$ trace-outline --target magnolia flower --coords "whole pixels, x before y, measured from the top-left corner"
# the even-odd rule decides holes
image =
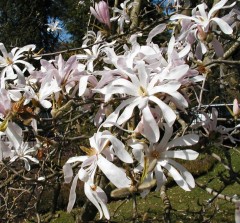
[[[169,141],[171,137],[173,132],[173,128],[168,126],[169,125],[164,124],[164,128],[165,132],[163,137],[159,143],[152,144],[152,142],[148,147],[145,143],[135,140],[131,140],[127,143],[133,148],[132,152],[140,165],[136,171],[147,171],[151,176],[154,171],[154,175],[157,181],[157,186],[156,190],[159,190],[161,186],[165,184],[166,180],[167,180],[165,175],[163,169],[166,169],[171,175],[178,185],[182,188],[187,191],[195,187],[195,182],[193,176],[187,171],[185,167],[173,160],[175,158],[187,160],[194,160],[198,157],[198,153],[190,149],[182,150],[170,150],[177,147],[192,146],[198,142],[199,136],[195,134],[189,134]],[[143,170],[146,168],[146,163],[150,163],[147,165],[147,169]],[[146,179],[147,180],[151,180],[151,177]]]
[[[107,205],[107,196],[103,190],[98,186],[94,183],[94,176],[95,172],[93,172],[90,177],[85,183],[84,181],[84,192],[87,197],[95,206],[98,210],[100,214],[100,220],[104,214],[106,219],[110,219],[110,215],[106,203]],[[78,173],[74,178],[71,186],[69,198],[69,202],[67,207],[67,211],[70,212],[72,209],[74,205],[76,198],[76,190],[77,182],[79,177]],[[63,166],[64,178],[66,183],[70,183],[71,180],[73,176],[73,172],[69,163],[67,163]]]
[[[118,20],[118,22],[120,33],[123,33],[124,23],[130,23],[130,21],[129,12],[132,7],[134,3],[130,3],[129,4],[130,0],[125,0],[124,2],[120,4],[120,5],[122,9],[114,8],[114,12],[118,13],[118,15],[114,17],[113,17],[109,20],[113,21]]]
[[[208,137],[210,141],[211,142],[212,142],[216,145],[221,145],[224,140],[228,139],[233,143],[235,143],[235,141],[233,137],[228,133],[234,129],[235,128],[227,128],[221,125],[217,125],[218,112],[216,108],[212,108],[212,112],[209,114],[208,114],[204,112],[203,111],[198,114],[198,117],[200,117],[201,121],[191,126],[195,129],[197,128],[201,126],[202,126],[205,132],[207,138]]]
[[[223,49],[221,44],[213,34],[209,40],[207,40],[208,34],[212,31],[213,23],[217,24],[220,28],[223,33],[228,34],[232,34],[233,30],[227,22],[220,18],[216,17],[217,12],[221,9],[232,7],[236,4],[234,3],[228,6],[224,6],[227,2],[227,0],[222,0],[214,5],[211,10],[207,13],[206,11],[207,5],[204,3],[196,6],[192,11],[192,16],[181,15],[181,14],[174,15],[170,18],[171,20],[182,19],[182,33],[179,38],[186,40],[186,35],[188,41],[192,44],[194,41],[194,37],[199,40],[196,49],[196,55],[198,59],[201,59],[202,55],[207,52],[207,47],[204,42],[205,40],[212,44],[217,55],[218,56],[222,56],[223,52]]]
[[[91,73],[93,72],[94,68],[93,63],[98,57],[101,52],[106,46],[110,46],[114,44],[116,42],[109,43],[103,42],[100,30],[97,34],[97,35],[93,32],[89,31],[87,35],[86,34],[85,39],[82,46],[84,48],[85,54],[77,54],[76,57],[79,60],[86,60],[87,71]],[[94,43],[91,50],[87,48],[87,45],[90,40],[93,40],[94,42]]]
[[[24,47],[20,48],[16,47],[12,49],[10,53],[8,53],[3,43],[0,43],[0,50],[2,54],[2,56],[0,56],[0,68],[4,68],[1,72],[1,88],[4,88],[5,84],[5,80],[18,78],[18,82],[22,84],[25,84],[24,70],[22,70],[18,67],[18,63],[24,66],[29,72],[33,71],[35,68],[29,63],[23,60],[23,57],[25,57],[24,53],[26,53],[35,49],[35,45],[28,45]],[[16,71],[17,75],[15,73]]]
[[[101,188],[100,188],[93,183],[97,167],[101,170],[112,183],[118,188],[130,187],[131,183],[130,179],[128,179],[124,170],[116,166],[112,162],[115,155],[121,160],[126,163],[132,163],[133,161],[131,157],[125,149],[125,147],[123,143],[115,137],[108,131],[94,133],[94,136],[89,139],[90,143],[90,148],[82,147],[80,148],[88,155],[74,157],[70,158],[66,163],[63,168],[65,182],[69,183],[73,175],[73,172],[70,164],[76,162],[82,162],[81,167],[74,179],[71,188],[69,198],[68,211],[71,211],[76,199],[76,194],[75,192],[77,180],[78,178],[85,183],[84,189],[86,195],[90,200],[98,209],[100,212],[100,216],[102,216],[102,209],[105,217],[109,219],[109,215],[105,205],[107,199]]]
[[[45,24],[48,26],[47,31],[50,32],[58,32],[62,30],[62,28],[58,27],[59,23],[59,21],[54,21],[56,22],[52,22],[49,24]]]
[[[92,173],[95,172],[96,168],[99,167],[109,180],[118,188],[125,187],[129,186],[131,182],[126,176],[126,174],[123,170],[116,166],[112,163],[114,155],[118,157],[121,160],[126,163],[132,163],[133,161],[131,157],[125,149],[125,147],[123,143],[115,137],[108,131],[98,132],[94,134],[94,136],[89,139],[90,143],[90,148],[81,147],[82,149],[87,155],[83,156],[79,156],[70,158],[67,162],[68,163],[78,162],[82,162],[81,168],[79,172],[79,179],[85,182],[88,181]]]
[[[28,154],[35,152],[36,152],[36,148],[35,147],[29,148],[29,147],[28,143],[23,141],[22,130],[17,124],[9,122],[8,125],[8,126],[5,132],[12,146],[13,146],[13,150],[14,154],[12,158],[10,160],[10,164],[18,159],[23,160],[25,165],[25,169],[28,171],[30,171],[31,167],[30,168],[29,160],[35,163],[39,163],[39,161],[35,158]]]
[[[8,90],[1,88],[0,91],[0,116],[1,118],[7,115],[10,110],[12,106],[10,95]]]
[[[155,120],[150,110],[152,105],[149,104],[154,104],[159,107],[162,113],[162,116],[169,126],[172,126],[176,118],[175,112],[162,100],[161,96],[156,95],[168,95],[180,104],[186,107],[187,103],[183,96],[177,91],[181,85],[178,81],[172,80],[159,82],[159,75],[152,77],[150,71],[145,67],[145,63],[142,61],[138,61],[134,70],[137,71],[137,74],[129,69],[125,70],[119,67],[118,68],[130,79],[120,78],[113,81],[101,89],[96,89],[97,92],[103,93],[108,101],[113,94],[124,94],[130,97],[122,101],[120,105],[116,108],[114,112],[109,115],[106,120],[104,126],[108,127],[114,125],[114,124],[121,125],[125,122],[130,119],[132,115],[135,108],[138,107],[142,114],[144,126],[144,135],[152,142],[157,142],[160,136],[158,125]],[[120,114],[121,110],[123,112]],[[182,72],[180,69],[180,73]]]
[[[227,2],[229,0],[221,0],[221,1],[214,5],[211,10],[207,13],[205,10],[208,6],[204,3],[203,3],[197,6],[192,11],[192,16],[181,15],[181,14],[174,15],[169,19],[173,20],[180,19],[184,19],[191,20],[195,22],[192,26],[191,29],[196,28],[200,26],[201,27],[203,31],[207,33],[211,27],[212,22],[216,23],[225,34],[230,34],[234,31],[232,29],[223,19],[215,17],[218,11],[218,10],[226,8],[233,7],[234,6],[236,2],[228,6],[223,7]]]
[[[48,100],[47,99],[49,96],[55,93],[57,93],[62,90],[61,89],[58,85],[58,84],[55,78],[54,80],[49,74],[49,76],[45,76],[47,77],[42,81],[41,86],[37,94],[31,86],[26,86],[22,89],[24,92],[24,99],[25,97],[24,105],[28,104],[33,99],[38,102],[45,108],[50,108],[52,105],[52,103]]]
[[[108,4],[104,1],[100,1],[99,3],[95,3],[95,8],[91,7],[90,8],[91,13],[102,23],[108,26],[109,29],[111,25],[110,22],[110,20]]]

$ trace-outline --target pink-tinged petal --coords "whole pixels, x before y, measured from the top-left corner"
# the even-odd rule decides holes
[[[80,77],[79,86],[79,91],[78,95],[81,96],[83,95],[87,88],[88,80],[89,76],[88,75]]]
[[[20,147],[21,145],[23,140],[22,135],[22,131],[20,127],[17,124],[10,122],[9,121],[8,126],[5,132],[8,138],[13,145],[15,149],[21,148]]]
[[[176,151],[166,151],[162,153],[161,154],[161,158],[175,158],[187,160],[194,160],[198,157],[199,153],[193,150],[178,150]]]
[[[133,113],[134,108],[140,103],[141,98],[136,98],[135,100],[130,103],[132,104],[127,105],[123,112],[122,113],[117,120],[117,122],[120,126],[122,124],[131,118]]]
[[[190,191],[190,189],[186,181],[185,180],[177,170],[176,168],[170,165],[166,162],[161,162],[161,166],[162,166],[169,171],[169,172],[177,184],[183,189],[187,191]]]
[[[218,18],[214,17],[216,18],[212,18],[211,21],[215,21],[223,32],[226,34],[232,34],[233,30],[223,19]]]
[[[76,199],[76,191],[75,193],[78,179],[78,175],[76,175],[73,180],[71,187],[69,196],[69,200],[67,208],[67,212],[71,212],[72,209],[75,203]]]
[[[15,161],[20,157],[16,155],[12,157],[9,162],[11,163]]]
[[[29,162],[26,158],[23,157],[22,159],[24,160],[24,165],[26,170],[29,171],[30,171],[31,168]]]
[[[69,158],[67,162],[65,162],[70,164],[71,163],[78,162],[82,162],[88,159],[90,157],[86,156],[75,156],[77,157],[73,157]]]
[[[182,58],[186,56],[186,54],[187,56],[190,51],[191,49],[191,44],[187,43],[185,44],[187,44],[178,54],[180,58]]]
[[[240,110],[238,100],[235,98],[233,102],[233,112],[234,116],[240,115],[239,114]]]
[[[30,160],[35,163],[39,163],[39,160],[29,155],[25,155],[24,157]]]
[[[127,152],[123,143],[115,137],[113,135],[109,134],[107,135],[103,135],[102,138],[105,138],[110,140],[112,144],[114,152],[115,155],[121,160],[126,163],[133,163],[133,160],[129,153]]]
[[[108,200],[107,197],[107,196],[103,190],[99,187],[97,187],[95,194],[96,198],[100,205],[103,212],[103,214],[105,217],[105,218],[109,220],[110,218],[110,214],[108,210],[107,205],[106,205]]]
[[[212,119],[211,130],[215,130],[217,126],[217,122],[218,112],[216,108],[212,108]],[[209,116],[208,118],[209,122],[210,122]]]
[[[168,162],[169,163],[175,167],[180,173],[181,175],[189,186],[192,188],[196,187],[195,186],[195,181],[192,175],[185,167],[173,160],[169,159]]]
[[[100,1],[98,5],[98,7],[99,13],[102,19],[104,24],[106,24],[110,29],[110,20],[109,9],[107,3],[104,1]]]
[[[224,8],[224,5],[229,1],[227,0],[221,0],[221,1],[217,3],[213,6],[209,12],[208,16],[209,18],[210,19],[212,15],[215,16],[215,12],[216,12],[221,9],[226,8],[232,7],[237,3],[235,2],[229,6],[225,6]]]
[[[166,150],[166,146],[172,136],[173,132],[173,128],[166,124],[164,124],[164,135],[157,147],[157,150],[160,152],[162,152]]]
[[[100,220],[102,217],[104,211],[104,215],[108,220],[110,217],[109,212],[108,212],[105,201],[104,200],[105,197],[102,196],[104,196],[103,194],[105,194],[104,191],[100,190],[99,187],[95,188],[96,187],[95,185],[91,186],[95,189],[92,189],[90,184],[89,183],[85,183],[84,186],[84,190],[85,194],[87,197],[94,205],[98,210],[100,215]],[[97,192],[93,190],[97,190],[99,192]],[[101,192],[102,194],[103,195],[99,195]],[[103,199],[103,200],[100,199],[104,198]],[[99,204],[100,202],[100,206]]]
[[[197,6],[197,7],[199,10],[200,14],[203,18],[207,18],[207,14],[205,10],[206,10],[207,7],[205,3],[203,3]]]
[[[190,134],[183,136],[172,140],[172,141],[167,144],[167,150],[168,150],[174,147],[183,146],[190,146],[196,144],[199,140],[199,136],[195,134]]]
[[[176,119],[176,115],[172,109],[166,104],[156,97],[154,96],[150,96],[149,99],[158,105],[162,112],[163,116],[165,120],[168,124],[170,126],[172,126]]]
[[[142,110],[143,120],[143,134],[149,141],[154,143],[158,141],[159,140],[160,134],[159,128],[148,106],[147,106]]]
[[[101,18],[93,7],[90,7],[90,11],[93,16],[94,14],[94,17],[102,23],[103,23],[103,22],[102,18]]]
[[[221,43],[214,37],[213,38],[213,39],[211,43],[213,47],[215,52],[218,57],[222,57],[224,53],[224,50]]]
[[[122,188],[129,187],[131,184],[131,180],[127,178],[126,174],[124,170],[116,166],[112,163],[107,160],[101,155],[99,155],[99,159],[98,159],[97,163],[99,167],[109,180],[118,188]]]
[[[73,175],[73,171],[70,164],[68,163],[66,163],[63,167],[64,179],[65,183],[70,183],[72,179]]]
[[[176,91],[180,88],[181,85],[182,84],[177,81],[172,81],[168,82],[169,83],[163,85],[157,86],[149,90],[149,94],[152,95],[160,92],[170,94],[171,92],[175,92]]]
[[[171,15],[170,20],[176,20],[183,19],[192,20],[193,17],[188,16],[180,14],[177,14],[172,16]]]
[[[78,177],[81,181],[85,182],[89,181],[90,177],[91,177],[91,173],[88,173],[84,168],[80,168],[77,175],[78,175]]]
[[[188,102],[183,96],[183,95],[178,92],[175,92],[170,94],[172,98],[171,101],[174,102],[174,103],[177,107],[178,108],[182,110],[183,112],[184,110],[184,109],[188,107]]]
[[[142,149],[137,148],[133,148],[132,151],[133,154],[136,160],[140,163],[142,163],[144,160],[144,154]]]
[[[166,182],[167,180],[165,175],[164,174],[160,164],[157,164],[154,170],[157,183],[156,191],[160,190],[161,186],[163,186]]]
[[[182,78],[182,77],[186,75],[186,74],[189,70],[189,66],[184,64],[185,65],[180,65],[170,70],[169,74],[168,74],[164,77],[167,79],[178,80]],[[177,84],[179,83],[174,83]]]
[[[149,74],[147,73],[146,66],[144,61],[138,61],[136,67],[137,65],[138,73],[140,87],[141,85],[143,88],[147,88],[147,86],[149,82]]]
[[[126,100],[121,103],[115,110],[115,111],[108,116],[103,125],[105,127],[110,127],[114,125],[111,123],[116,123],[119,115],[120,111],[129,104],[133,103],[136,99],[134,98],[130,98]]]
[[[166,29],[166,24],[160,24],[154,28],[149,32],[148,37],[146,41],[147,45],[148,44],[152,41],[152,38],[161,33]]]
[[[170,60],[172,52],[173,52],[174,47],[175,43],[175,38],[173,34],[169,41],[168,46],[167,54],[169,58],[167,59]]]
[[[21,48],[15,53],[14,58],[15,59],[16,58],[17,59],[23,56],[25,56],[21,53],[26,52],[27,52],[31,50],[32,51],[37,47],[33,44],[29,44],[31,45],[27,45]]]

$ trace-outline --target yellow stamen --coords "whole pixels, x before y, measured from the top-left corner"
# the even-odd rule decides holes
[[[149,95],[148,94],[145,88],[141,86],[140,87],[138,90],[139,95],[144,97],[145,96]]]

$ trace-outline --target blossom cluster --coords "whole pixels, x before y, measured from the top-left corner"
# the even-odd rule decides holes
[[[167,182],[167,171],[181,188],[188,191],[195,187],[195,182],[191,173],[174,159],[195,160],[198,156],[198,152],[190,148],[199,142],[199,135],[192,133],[174,137],[174,125],[180,112],[187,113],[187,108],[191,105],[189,96],[186,92],[202,83],[205,79],[206,75],[190,65],[197,59],[202,59],[203,55],[213,46],[217,56],[223,55],[223,48],[213,31],[229,35],[233,33],[234,26],[230,19],[216,17],[216,12],[223,8],[229,8],[235,5],[224,6],[228,0],[221,0],[208,11],[204,2],[192,10],[192,16],[177,14],[171,17],[172,22],[178,20],[181,27],[180,33],[171,32],[171,37],[166,47],[162,47],[153,41],[154,37],[168,31],[168,24],[161,24],[152,29],[148,34],[145,42],[142,41],[143,37],[141,32],[131,35],[119,54],[117,41],[107,41],[100,31],[96,33],[92,31],[88,32],[84,39],[82,53],[78,53],[65,60],[61,54],[51,60],[40,58],[34,51],[36,46],[30,45],[20,48],[13,48],[9,54],[3,44],[0,44],[1,55],[0,60],[1,75],[0,80],[0,94],[1,136],[5,135],[9,141],[1,142],[0,153],[0,160],[8,160],[12,163],[23,159],[26,171],[31,169],[30,163],[39,164],[36,154],[41,143],[38,138],[35,146],[30,147],[24,139],[22,125],[32,128],[36,137],[40,120],[38,116],[40,110],[48,110],[53,118],[57,118],[61,109],[69,100],[82,101],[99,98],[99,106],[93,109],[94,113],[93,121],[97,131],[89,139],[89,147],[81,146],[84,155],[70,157],[63,167],[64,178],[66,183],[72,182],[69,199],[68,212],[73,208],[76,198],[76,189],[78,179],[84,182],[84,191],[89,200],[99,209],[100,217],[111,218],[107,206],[107,196],[101,187],[96,183],[96,177],[100,171],[117,189],[135,187],[137,191],[142,183],[148,183],[156,179],[156,191]],[[135,5],[129,0],[121,4],[121,9],[113,8],[116,16],[111,19],[108,4],[104,1],[95,4],[95,8],[91,7],[91,13],[110,30],[112,22],[117,21],[120,33],[124,33],[125,27],[130,23],[129,10]],[[213,110],[214,121],[204,112],[205,119],[194,127],[202,126],[209,137],[213,131],[220,133],[221,144],[224,139],[229,138],[233,140],[227,130],[217,127],[216,118],[217,112]],[[138,177],[134,182],[127,171],[118,162],[133,166],[132,170]],[[29,56],[40,61],[40,70],[36,68],[26,60]],[[80,163],[80,168],[74,177],[73,163]],[[146,188],[140,192],[142,196],[146,196],[152,188]],[[47,29],[52,31],[57,30],[57,22]],[[21,117],[22,112],[30,116],[26,119]],[[86,112],[91,108],[82,106],[82,111]],[[207,39],[211,35],[211,41]]]

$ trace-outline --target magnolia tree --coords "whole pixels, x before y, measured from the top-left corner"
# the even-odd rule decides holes
[[[165,206],[164,221],[169,222],[171,218],[171,205],[166,190],[168,186],[167,182],[172,179],[185,191],[191,191],[196,185],[193,175],[188,171],[184,164],[198,159],[199,153],[211,155],[224,167],[228,174],[222,177],[226,187],[234,183],[240,183],[240,173],[233,168],[230,158],[226,154],[235,149],[230,146],[224,146],[226,140],[233,145],[237,143],[236,135],[238,125],[227,128],[217,124],[218,111],[213,108],[211,113],[204,111],[201,107],[207,94],[205,86],[213,69],[219,66],[236,64],[240,62],[229,59],[239,46],[238,20],[240,13],[235,7],[235,2],[229,5],[227,0],[217,1],[210,9],[205,2],[189,9],[190,15],[184,14],[185,5],[181,5],[179,1],[168,2],[165,9],[164,17],[160,17],[139,29],[140,19],[148,13],[141,8],[141,0],[127,0],[111,9],[106,1],[95,2],[90,9],[92,15],[91,20],[98,24],[98,30],[93,29],[87,32],[81,47],[51,54],[41,54],[34,51],[36,45],[28,45],[21,48],[16,47],[9,52],[5,49],[4,43],[0,43],[1,54],[0,59],[1,78],[0,83],[0,112],[1,118],[0,165],[1,169],[0,212],[4,221],[9,222],[35,215],[38,222],[44,219],[39,208],[44,201],[43,193],[46,188],[54,188],[51,203],[51,213],[56,211],[58,198],[62,192],[61,185],[71,184],[67,211],[71,212],[79,195],[75,192],[80,186],[86,196],[84,212],[87,220],[95,217],[94,209],[98,210],[100,218],[111,219],[107,203],[110,198],[130,197],[134,201],[133,218],[137,218],[136,207],[136,194],[146,198],[151,190],[159,191]],[[236,205],[235,220],[240,223],[240,202],[235,194],[223,194],[197,182],[198,186],[212,194],[213,198],[208,202],[209,206],[217,198],[224,199]],[[229,108],[236,121],[239,114],[238,102],[235,98],[233,108]],[[49,32],[60,32],[56,22],[47,28]],[[222,151],[222,156],[210,149],[214,147]],[[160,3],[152,7],[155,11],[161,7]],[[106,189],[106,185],[111,185],[111,189]]]

